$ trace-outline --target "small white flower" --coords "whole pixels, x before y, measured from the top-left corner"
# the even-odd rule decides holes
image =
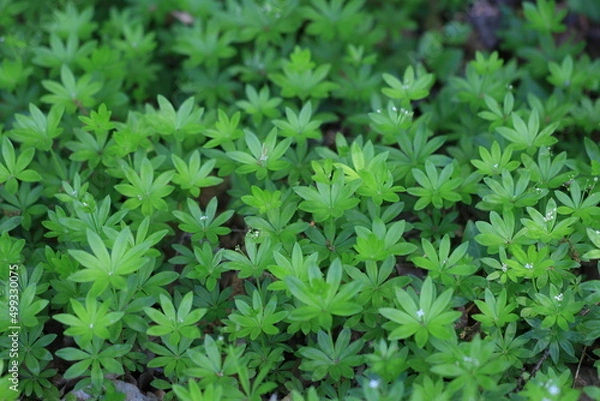
[[[558,295],[554,296],[554,299],[560,302],[561,301],[563,300],[563,293],[559,293]]]
[[[533,269],[533,267],[534,267],[532,263],[527,263],[523,266],[527,269]]]
[[[371,379],[369,382],[369,387],[373,389],[374,389],[378,388],[380,383],[379,382],[377,379]]]
[[[506,272],[507,271],[507,267],[506,263],[502,263],[501,268],[503,272]]]
[[[202,221],[209,219],[207,218],[209,217],[205,215],[201,215],[203,216],[200,216],[199,220]]]
[[[560,394],[560,388],[557,386],[553,384],[548,387],[548,392],[552,395],[556,395]]]
[[[474,358],[467,356],[463,356],[463,362],[473,365],[479,366],[479,361],[475,358]]]
[[[552,210],[548,211],[544,218],[544,221],[547,222],[552,220],[555,218],[557,210],[557,208],[553,208]]]
[[[425,314],[423,310],[421,309],[419,309],[416,313],[416,314],[418,318],[422,318],[424,315]]]
[[[494,165],[493,163],[493,168],[496,169],[500,166],[498,165],[500,164],[496,163]]]

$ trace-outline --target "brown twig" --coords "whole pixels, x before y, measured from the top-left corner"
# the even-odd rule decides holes
[[[550,354],[550,350],[551,349],[547,348],[546,349],[539,360],[538,361],[534,366],[529,373],[530,373],[530,378],[533,378],[538,371],[540,370],[541,366],[546,359],[547,359]],[[515,391],[520,391],[524,387],[525,381],[525,380],[521,374],[521,377],[519,377]]]
[[[578,363],[577,368],[575,373],[573,382],[575,383],[579,375],[582,363],[584,358],[586,354],[587,346],[584,346],[581,356]]]

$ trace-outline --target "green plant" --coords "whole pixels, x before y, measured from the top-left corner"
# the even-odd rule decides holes
[[[191,338],[197,338],[201,334],[195,324],[202,318],[206,311],[202,309],[196,309],[192,311],[193,292],[188,292],[182,299],[176,311],[171,300],[164,295],[160,294],[159,301],[163,311],[148,307],[144,308],[145,313],[158,325],[148,328],[147,335],[164,336],[168,335],[170,342],[177,343],[182,337]]]
[[[458,178],[451,178],[454,168],[452,164],[447,164],[439,174],[434,164],[428,160],[425,163],[425,173],[418,169],[413,169],[412,174],[421,187],[412,187],[407,190],[410,194],[420,198],[415,205],[416,210],[422,209],[431,203],[435,207],[439,209],[449,205],[453,202],[459,201],[462,197],[454,191],[462,184],[462,179]]]
[[[596,279],[600,257],[599,116],[600,66],[592,39],[598,6],[573,0],[471,4],[465,0],[422,1],[262,0],[131,2],[0,0],[0,271],[0,398],[25,400],[124,399],[123,381],[141,392],[160,393],[162,399],[242,401],[267,399],[372,401],[489,399],[534,400],[597,398],[599,357],[600,281]],[[502,24],[491,21],[497,10]]]
[[[350,345],[350,330],[344,329],[340,333],[334,345],[331,336],[322,331],[318,331],[317,338],[319,348],[311,347],[303,347],[298,351],[306,360],[300,365],[300,369],[311,372],[311,380],[319,380],[328,375],[337,382],[341,377],[354,378],[354,372],[352,368],[362,363],[362,357],[358,353],[363,345],[361,341],[354,342]]]
[[[400,289],[395,290],[398,303],[402,310],[391,308],[380,308],[380,313],[384,316],[400,326],[385,324],[389,327],[394,327],[390,334],[390,339],[401,339],[414,336],[417,345],[423,347],[427,342],[430,335],[442,339],[449,339],[454,336],[450,325],[460,316],[460,312],[450,311],[448,307],[452,296],[452,290],[448,289],[438,297],[431,278],[427,278],[423,283],[420,295]]]
[[[131,345],[123,344],[108,345],[98,337],[94,337],[94,339],[86,345],[78,344],[79,348],[69,347],[63,348],[57,351],[57,355],[62,358],[69,361],[76,361],[64,374],[66,378],[73,378],[81,376],[88,377],[90,378],[83,380],[78,383],[78,388],[83,388],[91,383],[94,393],[101,393],[101,387],[105,379],[104,372],[120,375],[124,374],[124,370],[120,362],[116,358],[122,357],[131,350]]]
[[[343,271],[341,260],[337,259],[332,262],[324,279],[315,265],[308,265],[307,281],[303,281],[298,277],[291,275],[284,278],[287,290],[299,301],[300,305],[290,312],[289,320],[293,322],[288,329],[293,332],[301,328],[303,332],[316,331],[320,328],[331,329],[333,322],[333,316],[349,316],[360,311],[362,306],[350,300],[360,291],[361,282],[341,283]]]

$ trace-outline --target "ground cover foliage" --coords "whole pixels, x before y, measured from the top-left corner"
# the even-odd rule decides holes
[[[600,65],[593,39],[600,16],[597,2],[517,2],[313,0],[198,0],[116,2],[0,0],[0,291],[1,399],[125,400],[127,383],[147,400],[526,400],[599,399],[600,313],[600,183]]]

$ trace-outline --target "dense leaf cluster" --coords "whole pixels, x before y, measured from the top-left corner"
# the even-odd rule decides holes
[[[600,255],[600,62],[588,53],[588,43],[571,35],[566,16],[584,10],[600,20],[598,6],[570,0],[559,7],[551,0],[495,9],[502,17],[497,50],[483,48],[465,14],[467,1],[401,1],[327,0],[129,1],[125,2],[0,0],[0,254],[0,398],[13,399],[71,400],[84,393],[93,399],[124,399],[117,388],[126,380],[164,400],[364,400],[575,400],[582,394],[600,398],[598,383],[581,377],[599,373],[600,282],[597,278]],[[16,326],[19,340],[17,350],[10,336]]]

